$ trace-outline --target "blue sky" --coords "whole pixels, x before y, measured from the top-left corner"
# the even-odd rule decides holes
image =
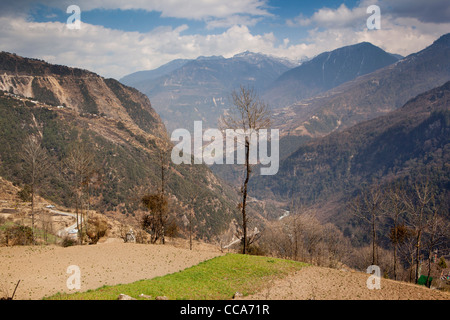
[[[119,78],[135,71],[152,69],[177,58],[195,58],[199,56],[221,55],[228,57],[247,50],[285,57],[295,60],[313,56],[346,45],[368,41],[390,52],[405,55],[418,51],[429,45],[440,36],[450,30],[450,7],[447,0],[334,0],[317,1],[309,0],[164,0],[107,0],[16,0],[0,3],[0,50],[16,53],[25,56],[43,59],[50,62],[88,69],[107,77]],[[368,17],[367,8],[374,4],[381,8],[382,29],[378,30],[368,30],[366,24]],[[68,30],[66,22],[70,14],[66,13],[67,6],[76,4],[81,8],[81,30]]]
[[[186,23],[190,28],[183,33],[188,34],[204,34],[217,33],[225,31],[227,27],[220,27],[212,29],[208,28],[206,20],[200,20],[185,18],[163,17],[161,12],[157,11],[148,11],[141,9],[126,10],[118,9],[103,9],[101,8],[85,11],[80,7],[82,11],[82,20],[86,23],[129,32],[134,31],[145,33],[162,26],[169,26],[175,28]],[[350,8],[354,8],[358,1],[354,0],[329,0],[323,1],[305,0],[301,1],[297,0],[273,0],[266,2],[265,8],[272,15],[263,19],[254,25],[249,27],[252,32],[259,33],[264,33],[273,32],[280,38],[290,37],[293,39],[300,40],[307,35],[307,28],[286,28],[286,21],[290,19],[294,19],[301,14],[309,16],[321,8],[329,8],[336,9],[343,4]],[[49,6],[48,4],[38,3],[31,5],[29,19],[36,22],[59,22],[64,23],[69,15],[61,8]],[[72,1],[75,5],[77,1]]]

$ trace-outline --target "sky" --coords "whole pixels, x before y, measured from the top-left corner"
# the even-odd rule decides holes
[[[118,79],[133,72],[154,69],[174,59],[194,59],[200,56],[222,55],[227,58],[245,51],[257,52],[297,60],[313,57],[323,52],[333,50],[340,47],[367,41],[389,52],[405,56],[421,50],[430,45],[443,34],[450,32],[450,4],[448,0],[327,0],[323,1],[305,0],[78,0],[44,0],[40,1],[22,0],[2,1],[0,3],[0,50],[15,53],[22,56],[41,59],[51,63],[87,69],[105,77]],[[369,29],[367,24],[374,12],[366,10],[374,4],[380,8],[380,29]],[[73,29],[73,11],[66,12],[70,5],[76,5],[80,10],[79,20],[80,29]]]

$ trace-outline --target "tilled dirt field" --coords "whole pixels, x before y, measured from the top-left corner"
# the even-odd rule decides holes
[[[186,244],[164,245],[151,245],[125,244],[119,240],[91,246],[77,246],[66,248],[56,246],[16,247],[0,247],[0,296],[7,295],[11,296],[17,281],[21,280],[14,299],[23,300],[35,300],[60,292],[76,292],[67,288],[67,280],[72,275],[67,273],[67,268],[72,265],[79,266],[81,273],[81,291],[98,288],[104,285],[113,285],[161,276],[182,270],[222,254],[218,249],[210,245],[196,244],[193,251],[187,249]],[[254,300],[428,300],[450,300],[450,294],[406,283],[381,279],[381,290],[369,290],[366,285],[369,274],[310,266],[279,280],[268,283],[268,287],[257,294],[244,298]]]
[[[67,281],[72,274],[67,273],[67,268],[72,265],[79,266],[81,273],[81,291],[98,288],[104,285],[124,284],[177,272],[217,256],[221,254],[219,250],[215,250],[213,246],[196,245],[192,251],[185,248],[180,248],[169,245],[150,245],[127,244],[118,242],[100,244],[89,246],[77,246],[65,248],[55,246],[17,247],[0,247],[0,297],[6,295],[11,296],[17,281],[21,280],[16,292],[14,300],[35,300],[61,292],[76,292],[67,288]]]
[[[450,294],[446,292],[442,292],[411,284],[384,279],[381,279],[381,289],[377,290],[370,290],[367,286],[367,281],[370,275],[362,273],[337,270],[312,266],[306,267],[295,273],[281,280],[277,280],[270,284],[268,288],[254,295],[244,298],[252,300],[450,300]]]

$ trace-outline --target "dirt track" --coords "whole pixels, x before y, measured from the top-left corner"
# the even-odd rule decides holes
[[[114,242],[88,246],[77,246],[65,248],[55,246],[41,247],[0,247],[0,297],[7,291],[11,297],[17,280],[21,280],[15,296],[15,300],[39,299],[60,292],[75,292],[67,289],[66,283],[71,274],[66,273],[69,266],[76,265],[80,267],[81,275],[81,291],[98,288],[104,285],[112,285],[137,281],[176,272],[222,254],[212,246],[195,245],[193,251],[168,245],[143,245]]]

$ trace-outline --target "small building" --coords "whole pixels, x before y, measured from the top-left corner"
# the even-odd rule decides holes
[[[130,230],[126,235],[126,242],[129,243],[136,243],[136,238],[134,234],[134,232],[131,228]]]

